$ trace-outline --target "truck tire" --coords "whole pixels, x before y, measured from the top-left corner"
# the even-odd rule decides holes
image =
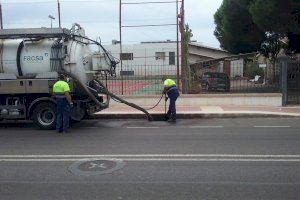
[[[56,106],[52,103],[48,102],[44,102],[39,104],[34,108],[33,113],[33,119],[34,123],[42,129],[47,130],[51,130],[55,129],[56,121]]]
[[[77,107],[75,104],[75,107],[72,108],[70,112],[70,116],[71,122],[80,122],[86,115],[85,108],[81,107]]]

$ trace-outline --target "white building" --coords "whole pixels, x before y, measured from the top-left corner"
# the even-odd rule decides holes
[[[120,46],[118,42],[114,40],[111,45],[104,45],[105,48],[115,57],[119,59],[121,57],[123,64],[122,71],[119,64],[116,71],[118,76],[122,73],[124,75],[152,76],[168,74],[169,75],[176,75],[177,71],[177,48],[176,41],[164,41],[142,42],[138,44],[134,44],[122,45],[122,54],[120,57]],[[223,50],[202,45],[195,42],[191,42],[189,48],[189,63],[192,64],[199,62],[213,59],[217,59],[226,57],[231,56],[231,54]],[[243,59],[238,61],[232,61],[231,68],[237,69],[239,70],[230,70],[230,76],[233,77],[237,75],[242,75],[243,69]],[[219,70],[223,72],[223,62],[218,67]],[[180,66],[178,71],[181,72]],[[180,50],[180,44],[179,47]]]
[[[122,75],[160,75],[165,74],[172,75],[176,75],[177,69],[177,59],[176,42],[169,41],[155,42],[142,42],[139,44],[134,44],[122,45],[122,53],[120,56],[120,46],[118,42],[114,41],[112,45],[103,45],[115,58],[122,59],[123,64]],[[119,65],[117,69],[117,74],[119,75],[121,70]]]

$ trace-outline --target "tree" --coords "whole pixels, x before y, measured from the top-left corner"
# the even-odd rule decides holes
[[[273,67],[272,72],[273,72],[272,77],[275,78],[275,65],[276,59],[280,50],[288,48],[288,46],[283,42],[286,37],[290,37],[292,39],[291,33],[299,33],[298,14],[300,4],[299,1],[293,0],[284,0],[286,1],[278,0],[267,0],[269,1],[261,0],[255,0],[249,8],[254,23],[258,25],[258,27],[266,33],[266,40],[262,44],[262,53],[268,57],[269,57]],[[290,48],[295,48],[291,45],[290,43]]]
[[[299,43],[294,42],[299,41],[300,27],[300,0],[223,0],[223,3],[215,15],[215,19],[216,27],[215,34],[220,43],[223,48],[233,53],[242,53],[256,50],[260,50],[266,57],[268,57],[273,64],[273,73],[271,78],[274,78],[275,72],[275,62],[279,52],[283,48],[288,48],[284,41],[287,36],[290,40],[289,47],[291,49],[300,50]],[[240,30],[234,28],[239,26]]]
[[[275,65],[277,57],[281,49],[285,49],[287,45],[282,41],[284,38],[284,36],[285,35],[272,32],[267,32],[266,35],[266,39],[261,45],[261,52],[265,57],[269,58],[270,61],[272,65],[271,66],[272,72],[270,77],[271,81],[275,79]]]
[[[277,34],[285,34],[289,32],[295,32],[293,33],[299,32],[299,25],[298,21],[299,9],[300,4],[299,0],[267,0],[269,1],[263,0],[256,0],[249,6],[249,11],[251,14],[254,23],[262,30],[266,32],[273,32]]]
[[[271,37],[268,41],[274,41],[274,37],[277,37],[280,42],[283,38],[288,37],[289,41],[288,47],[290,50],[300,52],[299,40],[300,34],[300,0],[284,0],[286,1],[278,0],[267,0],[269,1],[261,0],[255,0],[251,6],[250,6],[249,10],[252,16],[254,22],[258,25],[260,29],[266,32]],[[272,49],[273,56],[275,51]]]
[[[289,42],[288,47],[289,45],[289,49],[291,52],[300,53],[300,34],[294,33],[288,33],[287,37],[288,37]]]
[[[278,41],[282,41],[284,37],[288,37],[290,41],[289,47],[293,50],[300,51],[300,44],[298,44],[300,29],[300,0],[223,0],[223,3],[215,14],[215,25],[216,23],[215,35],[220,42],[221,47],[233,53],[239,53],[250,52],[250,51],[263,49],[263,51],[270,50],[272,55],[277,55],[276,51],[278,48],[277,43],[280,48],[282,44],[278,43]],[[275,42],[272,44],[269,42]],[[269,47],[275,47],[273,49]]]
[[[221,45],[221,47],[230,52],[235,54],[240,53],[244,53],[256,51],[260,50],[261,44],[265,40],[265,35],[253,21],[251,15],[249,11],[249,7],[251,4],[252,0],[224,0],[221,6],[215,14],[214,16],[216,27],[214,34],[219,41]]]
[[[188,59],[189,53],[189,45],[193,36],[192,31],[189,26],[190,25],[186,24],[184,29],[183,38],[183,46],[182,51],[183,49],[182,71],[182,79],[183,93],[188,93],[189,89],[190,91],[191,83],[191,72],[189,62],[189,57]]]

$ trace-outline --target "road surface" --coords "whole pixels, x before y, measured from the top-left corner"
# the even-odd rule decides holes
[[[258,199],[287,200],[291,199],[296,200],[300,199],[300,118],[250,118],[248,119],[204,119],[178,120],[177,124],[173,125],[163,122],[149,122],[141,120],[96,120],[84,121],[74,125],[70,134],[61,135],[53,131],[42,131],[30,124],[0,124],[0,199],[22,200],[26,199],[30,200],[39,199],[47,200],[60,199],[103,199],[107,200],[114,199],[131,199],[213,200],[234,199],[253,200]]]

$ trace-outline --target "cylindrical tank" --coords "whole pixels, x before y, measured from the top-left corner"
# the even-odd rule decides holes
[[[92,77],[89,77],[88,73],[92,68],[92,53],[88,45],[79,42],[74,40],[70,40],[64,43],[65,49],[63,46],[59,46],[55,39],[42,39],[33,41],[29,41],[17,39],[6,39],[2,41],[0,57],[0,62],[2,66],[0,68],[0,73],[9,73],[14,74],[17,76],[24,76],[34,74],[41,74],[47,72],[57,71],[62,68],[78,77],[83,83],[87,83]]]

